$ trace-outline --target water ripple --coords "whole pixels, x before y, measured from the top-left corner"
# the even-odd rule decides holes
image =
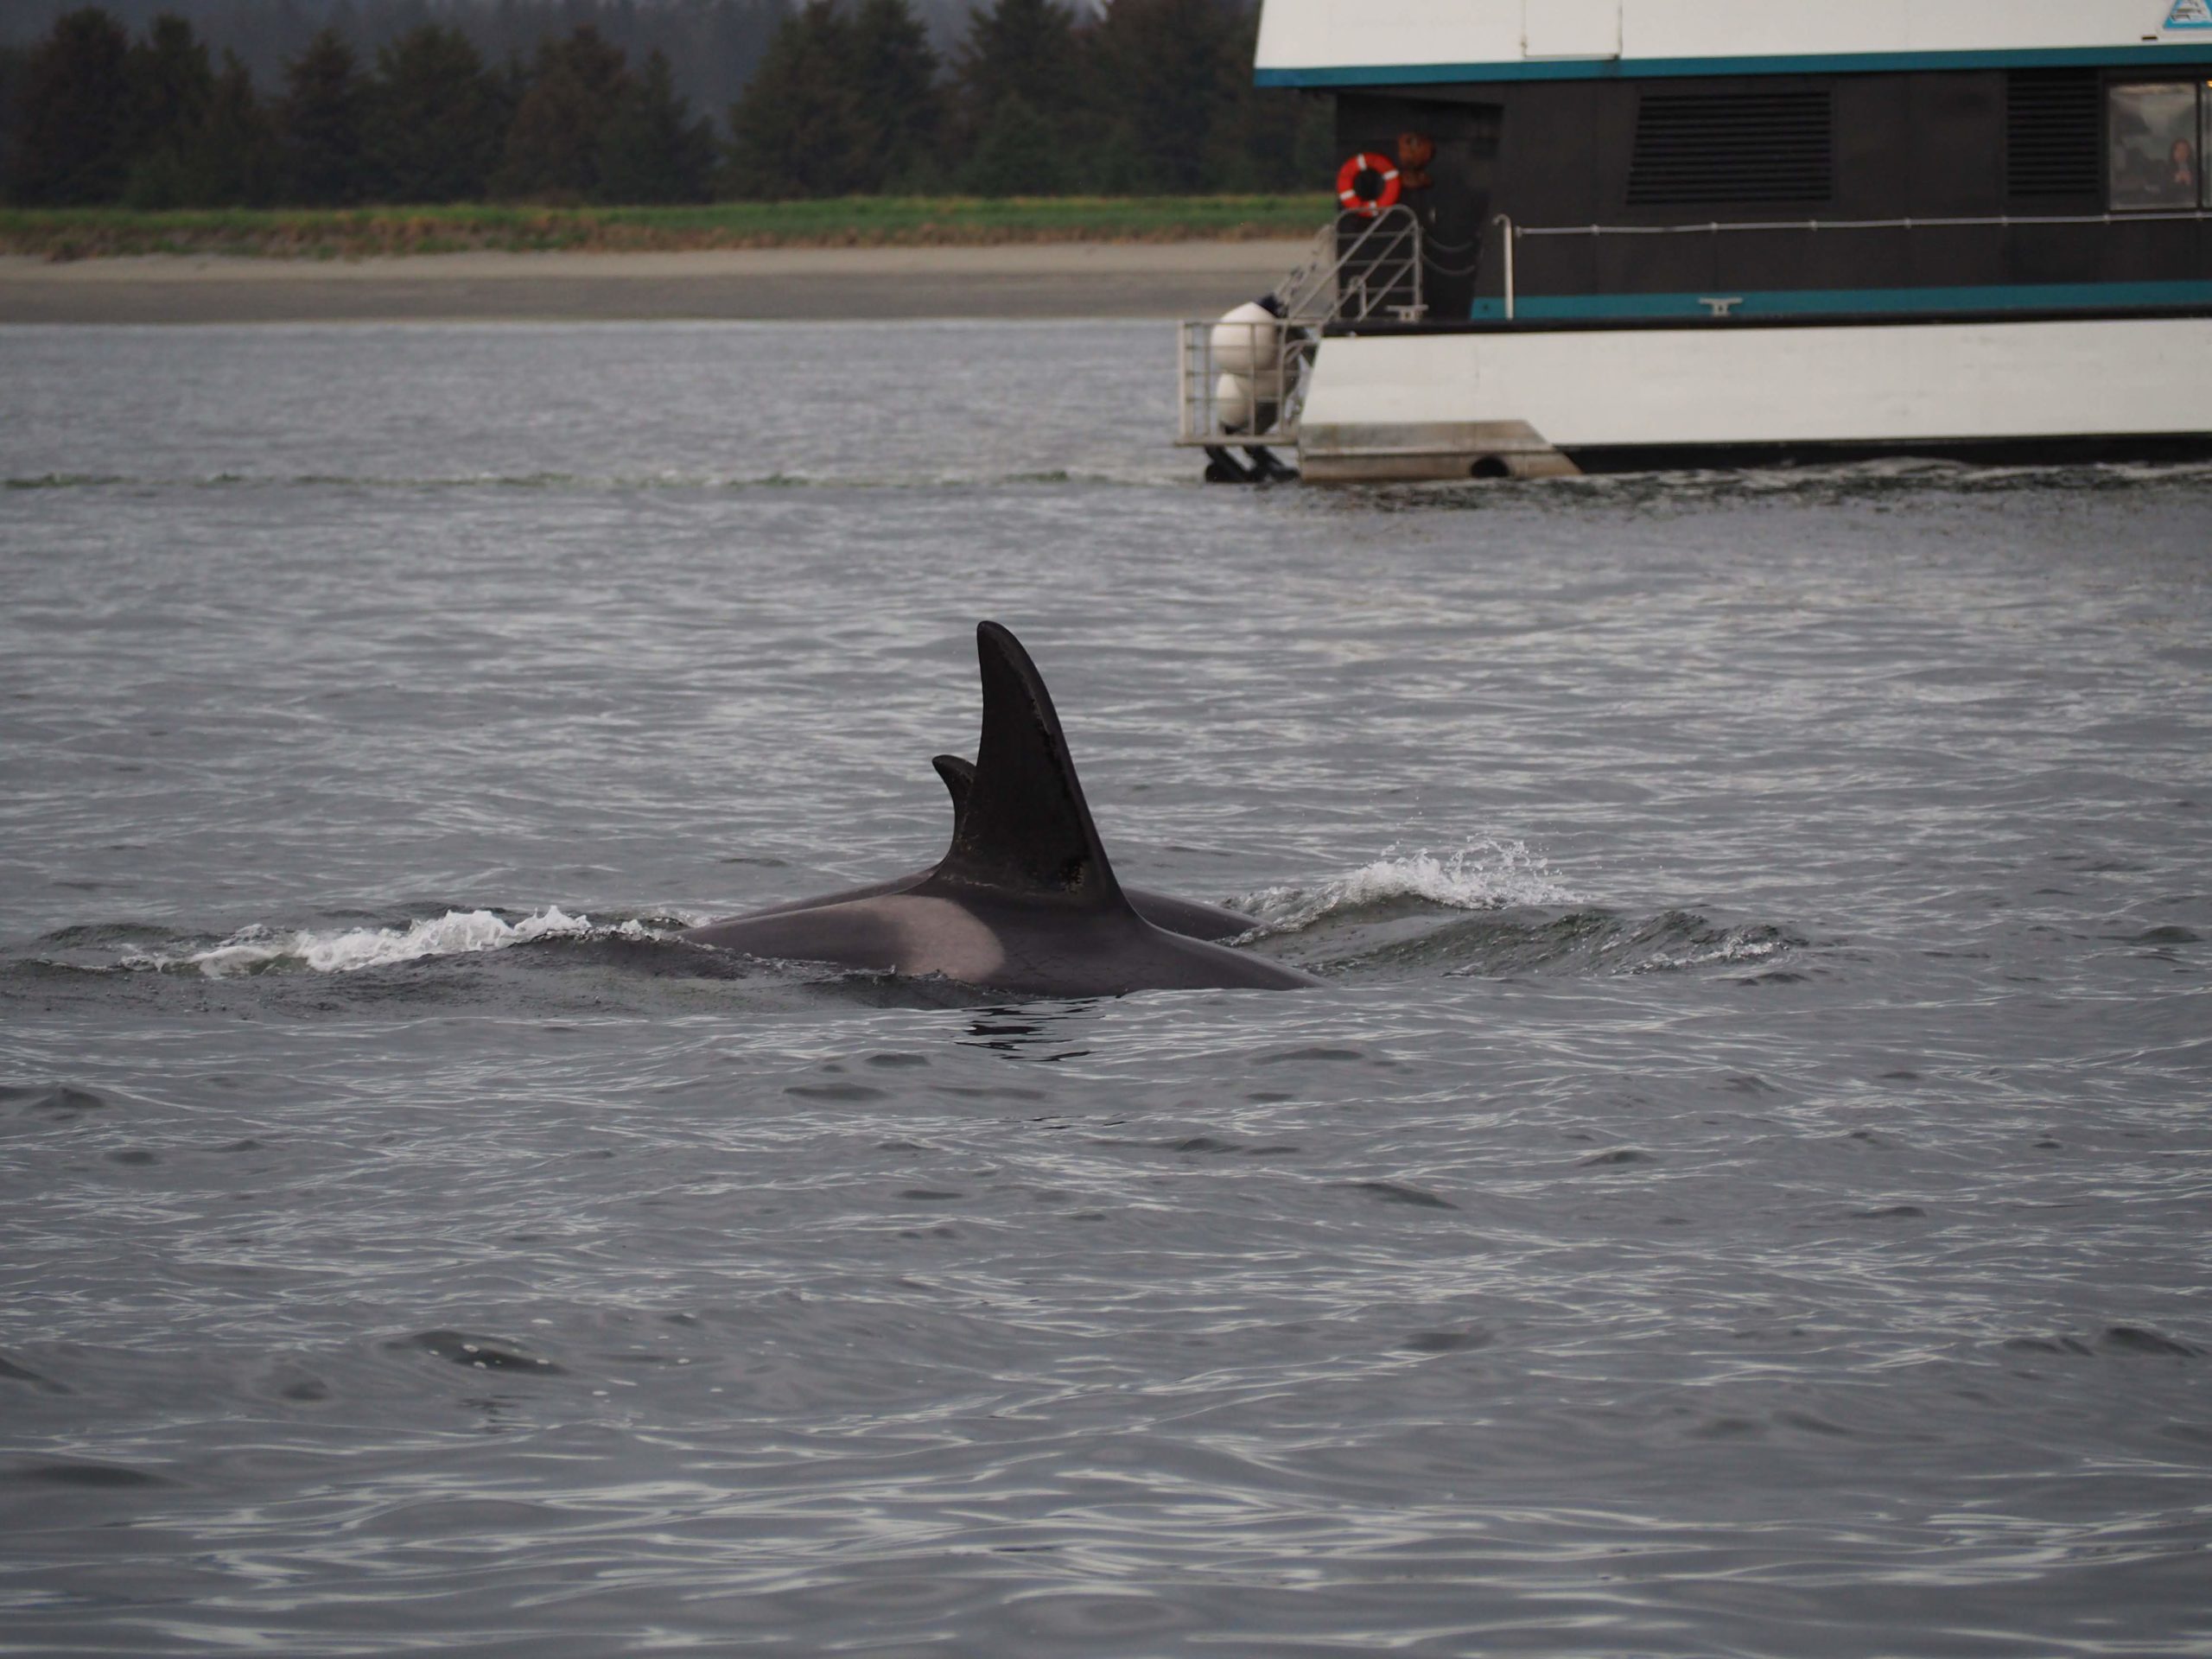
[[[1364,492],[1205,490],[1160,434],[1173,342],[1150,326],[0,331],[7,378],[0,930],[0,1652],[381,1654],[399,1647],[589,1655],[677,1647],[1024,1653],[2174,1654],[2202,1648],[2212,1334],[2202,1297],[2211,879],[2206,468],[1853,467]],[[924,865],[950,823],[926,757],[975,741],[974,620],[1015,626],[1049,676],[1103,833],[1124,880],[1243,909],[1258,950],[1325,973],[1313,996],[1180,993],[1023,1003],[950,986],[734,959],[670,939],[685,922]]]

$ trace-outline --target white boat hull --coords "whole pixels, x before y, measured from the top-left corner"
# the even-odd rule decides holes
[[[1840,448],[1933,451],[2131,440],[2212,439],[2212,316],[1807,325],[1506,328],[1329,337],[1319,347],[1300,429],[1301,470],[1314,481],[1573,471],[1577,461],[1635,465],[1635,451]]]

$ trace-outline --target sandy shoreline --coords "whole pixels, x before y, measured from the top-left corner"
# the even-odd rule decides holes
[[[1043,243],[963,247],[803,248],[664,253],[460,253],[340,261],[179,256],[133,257],[58,263],[25,256],[0,256],[0,323],[207,323],[440,321],[798,320],[1209,316],[1267,289],[1304,256],[1303,240],[1155,244]]]

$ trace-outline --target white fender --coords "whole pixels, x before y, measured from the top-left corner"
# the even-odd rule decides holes
[[[1281,360],[1281,323],[1278,318],[1258,302],[1247,302],[1226,312],[1211,329],[1210,348],[1212,362],[1219,370],[1249,378],[1274,374]]]

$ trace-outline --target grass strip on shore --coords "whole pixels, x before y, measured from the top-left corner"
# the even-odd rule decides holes
[[[778,203],[753,201],[661,207],[558,207],[498,204],[315,209],[0,208],[0,252],[66,260],[155,254],[327,259],[471,251],[681,251],[709,249],[849,246],[951,246],[1054,242],[1236,241],[1308,235],[1331,219],[1334,203],[1323,194],[1285,195],[1007,198],[861,197]]]

